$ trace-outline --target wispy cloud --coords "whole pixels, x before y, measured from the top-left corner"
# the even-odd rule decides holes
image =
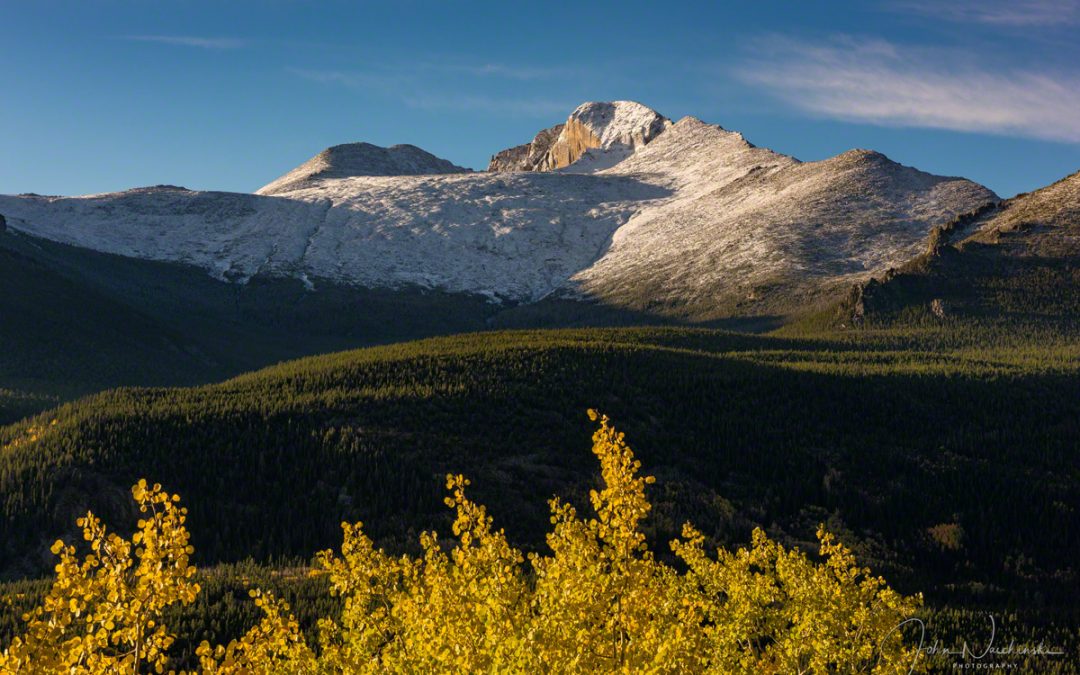
[[[189,36],[155,35],[129,35],[122,38],[126,40],[141,42],[146,42],[213,50],[237,49],[248,45],[247,41],[233,38]]]
[[[407,95],[402,98],[406,104],[415,108],[441,110],[470,111],[521,116],[549,117],[553,115],[565,115],[576,106],[563,101],[534,98],[496,97],[478,95],[436,94]]]
[[[515,116],[546,117],[564,115],[576,106],[566,101],[529,96],[472,94],[458,90],[448,91],[445,87],[441,87],[422,72],[427,70],[423,65],[407,71],[398,69],[374,70],[365,72],[353,71],[286,68],[287,73],[318,83],[371,91],[378,94],[396,98],[408,107],[429,110],[472,111]]]
[[[354,88],[376,86],[380,88],[390,83],[389,79],[384,76],[349,71],[312,69],[288,67],[285,72],[304,79],[324,84],[331,84]]]
[[[1080,143],[1080,74],[1073,72],[1044,72],[982,68],[966,54],[931,49],[903,47],[881,40],[838,38],[821,44],[772,37],[755,42],[752,56],[735,71],[741,80],[765,89],[795,107],[832,118],[894,126],[917,126],[1021,136]]]
[[[971,22],[997,26],[1020,28],[1080,25],[1080,0],[893,0],[888,6],[895,11],[909,12],[950,21],[967,23]]]
[[[577,73],[572,69],[560,67],[526,66],[510,64],[491,63],[475,64],[432,64],[428,63],[421,66],[426,69],[451,73],[458,73],[480,77],[488,77],[527,81],[546,79],[564,78]]]
[[[367,73],[377,73],[381,76],[408,79],[444,75],[456,75],[480,79],[497,79],[527,81],[549,79],[564,79],[580,74],[577,70],[567,67],[532,66],[494,63],[456,63],[452,61],[441,63],[429,61],[416,61],[405,64],[380,64],[372,66]],[[350,77],[357,74],[347,71],[332,71],[292,68],[288,69],[296,74],[308,73],[313,75],[312,79],[318,79],[321,73],[333,73],[333,78],[341,84],[347,84]],[[361,77],[370,77],[370,74],[361,74]]]

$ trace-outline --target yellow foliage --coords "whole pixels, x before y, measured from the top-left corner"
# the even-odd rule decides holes
[[[50,550],[59,557],[55,581],[41,605],[23,617],[29,623],[26,634],[16,639],[0,657],[0,673],[120,673],[163,672],[167,662],[166,651],[173,641],[160,619],[163,608],[176,602],[192,603],[200,589],[192,580],[196,568],[188,564],[192,549],[185,526],[186,510],[178,505],[179,498],[141,480],[131,491],[145,518],[139,520],[137,532],[128,540],[108,531],[91,512],[77,522],[91,551],[80,562],[75,547],[58,539]]]
[[[903,597],[856,563],[850,551],[819,529],[821,563],[796,550],[787,550],[756,529],[749,548],[706,554],[703,535],[688,524],[670,548],[687,565],[684,573],[655,559],[639,526],[651,508],[644,490],[654,479],[639,475],[640,463],[607,418],[588,411],[599,427],[592,438],[604,485],[589,495],[594,515],[584,519],[571,505],[552,499],[548,555],[522,556],[484,509],[465,495],[470,482],[460,474],[447,476],[447,505],[455,511],[452,546],[432,531],[420,535],[421,555],[392,556],[374,546],[359,524],[344,523],[341,551],[318,553],[316,574],[328,575],[332,592],[344,598],[341,616],[320,619],[318,655],[308,647],[286,603],[254,589],[250,594],[265,616],[247,634],[225,646],[200,645],[197,651],[201,671],[218,674],[293,673],[418,673],[422,672],[557,673],[905,673],[920,670],[917,650],[905,646],[897,626],[920,606],[922,597]],[[74,548],[57,541],[57,579],[43,605],[27,616],[29,630],[0,657],[0,672],[163,672],[171,638],[160,622],[160,609],[174,602],[191,602],[198,591],[186,558],[191,552],[178,499],[140,481],[132,491],[142,510],[152,513],[129,542],[107,532],[91,514],[80,521],[92,550],[79,564]]]
[[[46,425],[31,425],[21,434],[5,445],[0,446],[0,452],[4,452],[13,450],[33,444],[41,438],[53,427],[57,426],[57,420],[53,419]]]
[[[289,607],[287,603],[257,589],[248,591],[255,603],[264,613],[263,619],[240,639],[232,641],[226,646],[211,647],[207,641],[202,642],[196,651],[202,672],[217,675],[267,675],[273,673],[316,673],[314,656],[305,643],[296,621],[289,614]]]

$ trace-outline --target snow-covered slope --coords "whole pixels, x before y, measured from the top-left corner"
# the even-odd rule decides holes
[[[302,258],[308,234],[322,222],[326,208],[317,204],[238,193],[216,192],[197,192],[173,186],[157,186],[112,193],[79,197],[0,196],[0,212],[5,213],[13,229],[51,240],[104,252],[152,260],[184,262],[205,268],[215,278],[243,281],[259,272],[290,274],[297,270],[286,262]]]
[[[297,276],[317,288],[320,278],[374,287],[415,285],[527,303],[551,294],[604,299],[614,305],[698,318],[791,311],[820,290],[896,265],[920,247],[931,227],[996,198],[990,191],[966,180],[935,177],[894,163],[875,153],[856,150],[822,162],[805,163],[747,143],[739,134],[688,117],[674,125],[622,104],[578,108],[602,150],[631,149],[620,163],[585,174],[570,172],[450,173],[431,161],[374,166],[369,146],[345,153],[333,148],[254,195],[190,191],[165,186],[83,197],[0,196],[0,210],[11,228],[66,243],[123,255],[196,264],[219,278],[243,281],[257,274]],[[425,175],[396,175],[418,169]]]
[[[142,188],[119,193],[78,197],[0,196],[0,213],[7,215],[10,227],[52,240],[106,252],[158,260],[175,260],[206,268],[214,277],[243,281],[257,274],[289,275],[308,280],[323,278],[375,287],[390,287],[411,284],[523,301],[539,299],[600,256],[613,233],[646,202],[666,195],[666,190],[622,176],[599,177],[531,174],[458,174],[330,179],[281,197],[215,192],[196,192],[170,187]]]
[[[674,197],[634,218],[616,233],[608,252],[594,264],[574,277],[575,291],[636,309],[650,309],[705,319],[732,314],[788,313],[814,300],[822,292],[900,263],[920,251],[930,228],[996,198],[992,192],[967,180],[937,177],[895,163],[879,153],[857,149],[823,161],[805,163],[750,145],[739,135],[687,117],[627,161],[600,175],[654,176],[654,180],[674,190]]]
[[[351,143],[328,148],[295,169],[258,190],[257,194],[270,195],[313,186],[323,179],[362,176],[388,176],[461,173],[470,171],[412,145],[396,145],[386,148],[366,143]]]

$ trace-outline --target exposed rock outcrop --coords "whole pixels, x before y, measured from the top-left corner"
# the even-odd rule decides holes
[[[570,115],[559,138],[553,143],[539,170],[554,170],[564,168],[576,163],[588,154],[586,164],[592,169],[608,168],[647,144],[671,126],[671,121],[644,105],[630,101],[617,101],[608,103],[584,103]]]
[[[565,124],[559,124],[539,132],[530,143],[517,146],[502,151],[493,156],[489,162],[488,171],[495,172],[530,171],[537,171],[546,154],[563,130]]]
[[[672,125],[671,121],[644,105],[630,101],[584,103],[572,112],[565,124],[542,131],[532,143],[502,151],[492,158],[489,171],[552,171],[571,167],[574,172],[589,172],[609,168],[628,157],[662,133]]]
[[[386,148],[367,143],[349,143],[328,148],[295,169],[258,190],[255,194],[272,195],[312,187],[321,180],[365,176],[389,176],[464,173],[471,170],[453,164],[413,145],[396,145]]]

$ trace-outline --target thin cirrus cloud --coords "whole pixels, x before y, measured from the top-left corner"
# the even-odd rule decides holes
[[[481,77],[490,77],[526,81],[561,78],[576,74],[573,69],[557,67],[539,67],[521,66],[493,63],[487,63],[479,65],[459,64],[425,64],[425,68],[435,71],[441,71],[449,73],[458,73]]]
[[[363,87],[373,87],[382,88],[391,83],[389,79],[380,76],[354,72],[331,70],[323,70],[288,67],[286,72],[298,77],[323,84],[339,85],[352,88]]]
[[[483,113],[533,117],[545,117],[555,113],[563,113],[572,108],[564,101],[534,97],[496,96],[441,91],[421,76],[428,68],[420,67],[409,72],[398,69],[365,72],[292,68],[285,69],[292,75],[321,84],[341,86],[352,89],[361,89],[400,100],[406,106],[417,109]],[[473,73],[480,76],[486,73]]]
[[[578,74],[574,69],[562,67],[544,67],[522,66],[494,63],[471,64],[465,63],[436,63],[421,61],[405,65],[392,65],[386,64],[372,68],[366,74],[349,71],[289,68],[290,72],[313,80],[332,81],[347,85],[355,83],[367,84],[373,76],[397,80],[433,76],[457,75],[485,79],[489,78],[516,81],[528,81],[550,79],[562,79]]]
[[[796,108],[830,118],[892,126],[917,126],[1080,143],[1080,74],[1073,72],[1047,72],[981,68],[966,55],[942,50],[901,47],[883,40],[834,39],[820,44],[773,37],[756,42],[752,55],[737,68],[735,75],[742,81],[765,90]]]
[[[138,42],[145,42],[212,50],[238,49],[247,46],[247,41],[234,38],[166,35],[129,35],[122,38],[126,40]]]
[[[563,101],[532,98],[502,98],[478,95],[457,95],[425,94],[423,95],[405,95],[402,100],[411,107],[423,109],[450,110],[465,112],[475,111],[496,114],[507,114],[516,116],[543,117],[565,113],[575,107]]]
[[[1080,0],[894,0],[888,5],[895,11],[913,13],[944,20],[967,23],[972,22],[994,26],[1016,28],[1047,27],[1060,27],[1080,25]]]

